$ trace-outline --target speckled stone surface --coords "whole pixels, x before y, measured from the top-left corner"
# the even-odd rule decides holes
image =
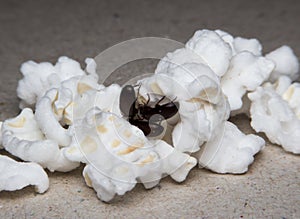
[[[214,1],[79,1],[0,1],[0,6],[0,112],[0,120],[17,115],[19,111],[16,93],[17,82],[21,76],[18,69],[22,62],[29,60],[54,62],[61,55],[66,55],[76,59],[83,63],[84,57],[93,57],[105,49],[119,42],[138,37],[150,36],[165,37],[184,42],[198,29],[223,29],[235,35],[258,38],[264,46],[264,53],[284,44],[290,45],[299,57],[300,53],[300,1]],[[268,143],[265,149],[255,157],[255,161],[246,175],[219,175],[206,170],[195,168],[191,171],[186,181],[180,184],[174,182],[169,178],[163,179],[158,187],[147,191],[140,185],[123,197],[118,197],[109,205],[98,200],[94,191],[86,186],[81,175],[82,167],[70,173],[49,173],[50,181],[50,189],[45,195],[36,195],[32,186],[16,192],[0,192],[0,218],[102,218],[106,217],[155,218],[300,218],[300,157],[285,152],[279,147]],[[118,82],[140,73],[153,71],[156,62],[145,60],[124,66],[110,77],[109,82]],[[242,115],[232,119],[245,133],[253,133],[247,118]]]

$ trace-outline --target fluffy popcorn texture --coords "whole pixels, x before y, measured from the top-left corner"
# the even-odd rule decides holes
[[[149,141],[144,135],[142,131],[125,120],[112,113],[103,112],[98,109],[93,109],[87,113],[86,118],[75,125],[74,129],[76,140],[80,144],[74,144],[69,147],[64,149],[64,153],[69,159],[84,162],[88,164],[85,168],[83,174],[88,185],[93,187],[97,192],[99,198],[104,201],[110,201],[116,194],[121,195],[133,188],[138,181],[142,182],[147,189],[157,185],[163,175],[168,174],[175,180],[180,182],[184,181],[189,171],[197,164],[196,159],[178,151],[165,142],[160,140],[154,141]]]
[[[241,108],[243,104],[242,98],[247,91],[253,91],[267,79],[274,68],[274,63],[265,58],[260,56],[256,56],[249,52],[241,52],[232,58],[228,72],[222,77],[221,82],[222,89],[224,93],[227,97],[230,105],[231,110],[236,110]]]
[[[56,141],[45,139],[44,135],[39,128],[33,114],[32,109],[26,108],[16,117],[11,119],[5,120],[2,127],[3,143],[4,148],[13,155],[18,157],[25,161],[29,161],[38,163],[45,168],[47,168],[51,171],[56,171],[66,172],[74,169],[79,166],[79,163],[72,162],[65,158]]]
[[[37,63],[33,61],[29,61],[22,64],[20,70],[23,76],[23,78],[19,81],[17,91],[18,97],[21,99],[20,108],[23,108],[28,106],[32,106],[50,89],[54,87],[58,87],[62,81],[66,80],[75,76],[82,76],[88,74],[93,74],[96,76],[95,72],[96,64],[92,59],[86,59],[87,67],[87,72],[83,71],[80,66],[78,62],[65,56],[61,56],[58,60],[55,66],[48,62]]]
[[[78,103],[74,100],[80,99],[80,97],[85,96],[85,92],[94,91],[98,89],[102,89],[104,87],[97,83],[97,79],[92,75],[85,76],[73,77],[69,79],[62,82],[58,88],[53,88],[47,91],[47,92],[44,96],[40,98],[36,105],[36,110],[35,117],[41,129],[48,139],[55,140],[61,147],[69,145],[71,140],[70,134],[69,134],[67,129],[64,128],[62,124],[71,125],[75,115],[73,113],[73,107],[78,108],[78,105],[83,103]],[[83,105],[79,107],[86,109],[85,113],[89,109],[87,105]],[[94,104],[93,98],[89,100],[91,100],[89,104],[90,105]]]
[[[64,109],[63,120],[67,125],[72,125],[75,120],[83,119],[88,111],[94,107],[97,107],[106,112],[112,112],[116,114],[122,116],[119,107],[119,99],[121,88],[118,84],[112,84],[110,86],[95,90],[95,89],[88,90],[80,95],[76,95],[71,104],[67,105]]]
[[[0,191],[6,190],[7,191],[12,191],[19,190],[29,185],[35,186],[35,190],[39,193],[43,193],[48,190],[49,185],[49,181],[48,177],[46,173],[41,166],[35,163],[27,163],[17,162],[10,158],[6,156],[0,155]]]
[[[264,132],[268,138],[272,142],[281,145],[285,150],[296,154],[300,154],[300,120],[290,106],[288,100],[293,100],[293,96],[299,96],[299,91],[295,94],[291,93],[287,90],[285,94],[287,101],[272,88],[272,87],[268,86],[263,87],[259,87],[253,92],[248,94],[249,99],[252,101],[250,110],[251,118],[251,125],[256,132]]]
[[[252,134],[246,135],[239,130],[233,123],[226,121],[224,127],[219,127],[219,131],[217,136],[206,143],[204,147],[199,156],[199,165],[218,173],[230,173],[239,174],[244,173],[248,171],[248,167],[254,160],[254,155],[260,151],[264,146],[265,142],[262,138]]]
[[[287,101],[290,107],[294,112],[296,116],[300,119],[300,83],[296,82],[292,83],[291,79],[289,77],[285,76],[281,76],[274,84],[268,83],[266,83],[265,82],[264,87],[270,87],[274,89],[285,101]]]
[[[72,99],[72,95],[71,91],[64,90],[68,92],[63,93],[58,91],[57,89],[53,88],[46,93],[46,95],[41,98],[36,105],[35,119],[36,119],[38,125],[47,138],[57,142],[61,146],[68,146],[71,141],[71,137],[66,129],[60,124],[61,116],[66,106],[71,103]],[[63,104],[55,111],[55,106],[58,101]]]
[[[205,30],[197,30],[191,39],[186,43],[186,47],[192,50],[203,59],[210,68],[219,76],[224,75],[228,68],[231,56],[232,56],[232,51],[229,44],[224,41],[215,31]]]
[[[169,66],[167,71],[156,74],[151,77],[138,81],[141,85],[140,90],[140,94],[145,96],[154,93],[166,96],[170,99],[175,99],[179,102],[180,106],[179,108],[180,122],[176,124],[172,133],[172,140],[174,147],[178,150],[185,152],[194,152],[198,151],[203,143],[215,135],[214,129],[228,119],[229,113],[229,107],[227,101],[220,88],[219,79],[210,68],[206,65],[198,63],[185,63],[180,66]],[[154,97],[150,95],[150,99],[155,101]]]
[[[79,63],[67,57],[60,57],[55,65],[47,62],[39,63],[29,61],[20,66],[23,77],[19,82],[17,93],[21,99],[20,108],[24,108],[18,117],[0,123],[0,150],[2,138],[4,148],[12,154],[24,160],[38,163],[19,163],[9,158],[0,155],[0,190],[13,190],[20,189],[27,185],[35,185],[40,193],[46,191],[50,182],[42,167],[51,170],[68,171],[74,169],[82,162],[86,164],[82,173],[87,185],[94,188],[99,198],[104,201],[110,201],[116,195],[123,195],[134,188],[137,182],[141,182],[147,188],[151,188],[158,184],[162,176],[169,175],[178,183],[185,180],[190,170],[197,164],[197,160],[184,152],[193,153],[198,159],[199,165],[219,173],[245,173],[254,159],[254,155],[262,149],[265,143],[263,139],[254,135],[245,135],[233,124],[227,121],[231,110],[231,115],[250,112],[252,120],[251,124],[256,131],[263,131],[273,143],[281,144],[285,150],[295,153],[300,153],[300,83],[290,83],[298,77],[299,63],[292,50],[287,46],[281,47],[263,57],[261,44],[258,40],[235,37],[224,31],[198,30],[183,48],[169,53],[159,62],[154,75],[139,81],[141,86],[137,89],[144,100],[158,101],[164,96],[179,103],[179,107],[177,117],[164,122],[168,123],[165,127],[173,147],[164,141],[146,138],[140,129],[132,125],[123,118],[119,108],[119,97],[122,88],[116,84],[106,87],[97,83],[96,62],[91,58],[86,59],[86,71],[82,70]],[[262,87],[258,87],[266,80],[278,80],[275,84],[267,83]],[[36,107],[35,114],[29,108],[25,106]],[[245,94],[252,91],[248,98]]]
[[[155,70],[156,75],[157,74],[161,73],[165,73],[169,71],[169,68],[173,68],[177,66],[179,66],[186,63],[197,63],[206,65],[205,61],[197,54],[191,49],[185,47],[185,48],[178,49],[172,52],[167,53],[166,56],[161,59],[158,64]]]
[[[240,37],[236,37],[234,38],[233,36],[226,32],[221,30],[215,30],[215,31],[225,42],[229,44],[232,50],[232,54],[233,56],[240,52],[247,51],[252,53],[257,56],[261,56],[262,54],[262,46],[258,40],[253,38],[254,39],[249,39]]]
[[[247,51],[252,53],[257,56],[261,56],[262,54],[262,47],[260,43],[257,39],[248,39],[240,37],[236,37],[234,40],[233,45],[235,49],[236,53],[241,53],[239,52]]]
[[[266,59],[267,58],[271,60],[275,63],[275,68],[271,74],[269,80],[272,82],[276,81],[280,76],[286,76],[290,77],[293,81],[299,78],[299,63],[297,58],[292,49],[288,46],[284,45],[271,52],[266,55]]]
[[[289,105],[296,115],[299,120],[300,118],[300,83],[294,83],[290,85],[287,90],[283,93],[282,98],[286,101],[287,101]]]
[[[71,141],[70,131],[62,126],[65,124],[69,126],[73,124],[74,120],[83,119],[88,110],[96,106],[105,111],[113,111],[120,115],[118,108],[118,100],[121,89],[120,85],[113,84],[106,88],[102,85],[99,85],[93,76],[89,75],[89,76],[74,77],[63,82],[62,82],[60,87],[51,89],[37,102],[35,117],[41,129],[48,139],[54,140],[58,142],[59,146],[63,147],[69,145]]]
[[[92,165],[88,164],[89,165],[86,165],[83,171],[83,176],[87,185],[95,190],[99,199],[103,201],[108,202],[113,199],[116,194],[120,195],[124,195],[126,192],[131,190],[135,187],[136,181],[134,182],[128,182],[127,183],[126,178],[134,178],[133,173],[129,172],[127,168],[123,167],[119,168],[119,170],[115,170],[115,172],[119,174],[119,177],[122,176],[126,179],[123,181],[119,181],[112,179],[109,178],[103,174],[97,169]]]
[[[224,93],[228,98],[230,105],[232,111],[236,111],[233,115],[242,112],[247,112],[247,107],[245,106],[243,110],[239,110],[243,104],[242,99],[245,93],[252,91],[266,80],[269,76],[274,67],[273,62],[262,57],[262,46],[257,39],[248,39],[240,37],[234,37],[226,32],[219,30],[212,31],[208,30],[200,30],[195,32],[194,36],[186,43],[186,47],[174,51],[169,53],[159,62],[155,71],[156,74],[167,74],[172,71],[175,67],[179,67],[189,63],[196,63],[206,65],[212,69],[216,75],[221,76],[221,86]],[[177,77],[181,79],[180,75],[178,72]]]

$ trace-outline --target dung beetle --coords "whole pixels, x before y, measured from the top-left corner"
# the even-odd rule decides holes
[[[164,130],[163,126],[161,126],[161,122],[174,116],[178,112],[179,104],[180,103],[176,102],[170,101],[164,104],[160,105],[161,102],[167,98],[164,96],[154,104],[150,104],[150,98],[148,94],[148,101],[145,103],[139,103],[138,98],[139,100],[139,88],[136,96],[134,86],[130,85],[127,85],[122,88],[120,95],[119,107],[124,116],[128,118],[128,120],[131,124],[136,126],[143,131],[144,135],[148,137],[152,137],[159,136]]]

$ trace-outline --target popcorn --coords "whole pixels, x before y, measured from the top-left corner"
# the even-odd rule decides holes
[[[264,148],[265,142],[262,138],[252,134],[246,135],[239,130],[233,123],[226,121],[224,127],[219,127],[219,131],[217,136],[206,143],[198,156],[199,158],[199,165],[218,173],[230,173],[239,174],[244,173],[248,171],[248,167],[254,160],[254,155]]]
[[[49,186],[49,181],[48,177],[46,173],[41,166],[35,163],[27,163],[17,162],[10,158],[6,156],[0,155],[0,191],[6,190],[7,191],[13,191],[21,189],[29,185],[34,185],[35,189],[38,193],[42,193],[46,192]]]
[[[97,107],[106,112],[113,112],[116,114],[122,116],[119,107],[119,96],[121,91],[121,87],[117,84],[113,84],[107,87],[104,87],[98,90],[93,89],[85,92],[80,95],[76,95],[72,103],[68,105],[64,108],[64,112],[63,119],[66,124],[72,125],[75,120],[83,119],[88,111],[93,108]]]
[[[53,88],[46,93],[46,95],[41,98],[38,102],[36,106],[35,118],[38,125],[47,138],[52,140],[62,147],[70,145],[71,137],[69,134],[67,129],[63,127],[60,123],[64,109],[69,104],[71,104],[72,100],[72,93],[67,89],[65,93],[57,91],[57,89]],[[57,102],[63,103],[59,108],[55,109],[55,105],[59,105]]]
[[[292,83],[282,95],[282,98],[286,101],[287,101],[289,105],[294,112],[298,119],[300,119],[300,83]]]
[[[74,77],[63,82],[62,82],[60,87],[51,89],[37,102],[36,107],[35,117],[38,124],[42,131],[46,136],[49,139],[55,140],[61,147],[70,145],[71,138],[68,129],[64,128],[62,124],[71,125],[73,121],[73,117],[84,116],[80,114],[78,109],[74,115],[73,108],[84,110],[80,113],[82,114],[90,109],[94,105],[95,99],[89,98],[90,102],[89,103],[90,107],[87,105],[83,105],[83,100],[87,96],[86,92],[91,92],[94,94],[98,89],[102,90],[104,86],[99,85],[96,80],[93,76],[82,76],[78,77]],[[80,107],[77,106],[81,103]],[[81,101],[82,103],[77,102]]]
[[[56,171],[66,172],[74,169],[79,166],[79,163],[72,162],[65,158],[60,149],[57,142],[49,139],[45,139],[44,135],[41,131],[34,117],[32,110],[26,107],[17,117],[11,119],[5,120],[2,126],[2,139],[4,148],[13,155],[18,157],[25,161],[35,162],[41,165],[42,167],[47,168],[51,171]]]
[[[161,59],[158,64],[155,70],[156,75],[157,74],[170,72],[169,71],[170,68],[174,68],[178,66],[180,66],[187,63],[197,63],[201,64],[206,65],[205,61],[201,58],[201,56],[195,53],[192,49],[188,48],[185,47],[185,48],[178,49],[172,52],[167,53],[166,56]]]
[[[300,84],[296,83],[289,86],[289,87],[282,95],[278,94],[274,88],[268,84],[263,87],[259,87],[253,92],[248,94],[249,99],[252,101],[250,110],[251,120],[251,125],[256,132],[264,132],[270,141],[277,144],[281,145],[285,150],[296,154],[300,154],[300,147],[299,143],[300,139],[300,122],[298,114],[299,106],[299,102],[297,96],[299,96],[299,85]],[[283,79],[276,83],[281,83],[279,82],[285,83]],[[282,86],[277,86],[280,91]]]
[[[231,111],[236,111],[235,114],[241,112],[247,112],[246,107],[241,111],[237,111],[238,110],[243,107],[242,98],[246,92],[255,90],[255,88],[262,84],[270,75],[275,66],[273,62],[267,59],[262,56],[262,47],[260,43],[257,39],[248,39],[240,37],[235,38],[226,32],[219,30],[212,31],[206,30],[200,30],[195,32],[194,36],[187,42],[185,48],[178,49],[173,52],[169,53],[159,62],[155,71],[156,74],[163,74],[170,71],[170,69],[189,63],[198,63],[204,65],[206,65],[213,70],[213,72],[221,78],[221,87],[224,93],[227,97],[230,105]]]
[[[257,56],[261,56],[262,54],[262,46],[260,43],[257,39],[249,39],[240,37],[236,37],[234,38],[233,36],[226,32],[221,30],[215,30],[215,31],[224,41],[230,45],[232,52],[232,56],[233,56],[241,52],[246,51],[250,52]]]
[[[243,104],[242,99],[243,95],[248,91],[253,91],[267,79],[274,68],[273,62],[265,58],[260,56],[256,56],[249,52],[241,52],[232,58],[230,65],[229,71],[222,77],[221,82],[222,89],[224,93],[228,98],[231,110],[236,110],[241,108]]]
[[[272,82],[276,81],[280,76],[288,76],[293,81],[299,78],[299,62],[292,49],[288,46],[284,45],[269,53],[265,56],[267,59],[272,60],[275,64],[275,68],[272,72],[269,79]]]
[[[261,56],[262,54],[262,46],[258,40],[256,39],[248,39],[240,37],[236,37],[234,40],[233,45],[235,49],[236,53],[237,54],[241,52],[247,51],[252,53],[253,55],[257,56]]]
[[[219,79],[210,68],[206,65],[198,63],[186,63],[179,66],[169,66],[167,71],[156,74],[151,77],[139,81],[140,86],[140,94],[146,97],[148,93],[154,102],[155,97],[153,93],[168,97],[170,99],[176,98],[180,106],[178,112],[181,120],[176,124],[172,133],[172,141],[175,148],[180,151],[187,152],[195,152],[199,150],[201,145],[210,138],[214,136],[214,129],[228,119],[229,113],[229,106],[220,88],[220,84]]]
[[[20,108],[24,108],[29,106],[33,106],[49,89],[54,88],[59,86],[62,81],[69,79],[75,76],[82,76],[87,74],[91,74],[97,77],[96,72],[96,64],[94,60],[86,58],[87,72],[84,72],[81,68],[79,63],[67,57],[63,56],[58,59],[57,64],[53,65],[48,62],[37,63],[33,61],[30,61],[23,63],[20,70],[23,75],[23,77],[19,82],[17,90],[18,97],[21,99]]]
[[[197,30],[191,39],[186,43],[186,47],[192,49],[197,55],[201,56],[207,65],[219,76],[221,76],[225,74],[229,66],[230,59],[232,55],[232,51],[229,44],[226,43],[215,31],[205,30]]]
[[[7,157],[0,155],[0,190],[16,190],[28,185],[35,185],[39,193],[45,192],[49,185],[48,178],[42,167],[47,168],[51,171],[59,171],[66,172],[78,167],[80,162],[85,164],[83,174],[86,184],[94,189],[101,200],[107,202],[113,199],[115,195],[123,195],[134,188],[137,182],[141,182],[146,189],[156,186],[163,176],[170,175],[177,183],[185,180],[190,170],[197,164],[218,173],[229,173],[238,174],[245,173],[254,159],[254,155],[264,148],[265,142],[262,138],[252,134],[248,135],[244,134],[232,123],[227,121],[230,115],[245,113],[251,116],[251,126],[258,132],[263,131],[273,143],[281,144],[285,150],[300,154],[300,83],[292,83],[299,75],[299,62],[290,47],[283,46],[262,57],[262,46],[258,40],[235,37],[221,30],[198,30],[184,47],[167,54],[158,64],[154,75],[140,80],[138,84],[135,107],[144,104],[150,106],[166,97],[164,101],[176,102],[176,115],[159,122],[155,125],[164,130],[159,135],[147,138],[142,130],[126,121],[128,115],[122,115],[120,108],[120,96],[122,89],[119,85],[113,84],[107,87],[98,84],[97,65],[93,59],[86,58],[86,71],[82,70],[79,63],[67,57],[60,57],[55,65],[46,62],[38,64],[32,61],[24,63],[21,68],[23,76],[18,85],[17,92],[21,100],[20,106],[23,110],[17,117],[0,122],[0,142],[8,152],[25,161],[30,161],[35,163],[19,163]],[[135,118],[143,119],[144,125],[149,119],[142,116],[143,112],[139,110]],[[156,112],[161,114],[159,110],[153,109],[150,114]],[[35,113],[25,106],[35,108]]]
[[[197,164],[196,159],[178,151],[162,140],[150,141],[145,137],[142,131],[125,120],[112,113],[103,112],[99,109],[93,109],[87,113],[86,118],[75,125],[74,129],[75,133],[74,137],[79,144],[74,144],[67,148],[63,148],[65,156],[72,160],[78,160],[87,163],[83,173],[85,179],[87,184],[96,190],[99,198],[104,201],[110,201],[116,194],[121,195],[133,188],[138,181],[142,182],[147,189],[157,185],[164,174],[168,174],[175,180],[180,182],[184,181],[189,171]]]

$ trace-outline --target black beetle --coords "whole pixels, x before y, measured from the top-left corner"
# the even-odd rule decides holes
[[[171,101],[167,103],[160,105],[159,103],[163,101],[166,97],[164,96],[156,103],[152,106],[149,104],[150,100],[149,94],[147,103],[139,103],[138,100],[139,94],[139,90],[136,96],[134,88],[132,85],[127,85],[123,87],[120,96],[120,101],[119,103],[121,111],[131,124],[136,126],[143,131],[144,135],[150,137],[154,137],[160,135],[165,129],[159,124],[164,120],[170,118],[178,112],[179,104],[180,103]]]

